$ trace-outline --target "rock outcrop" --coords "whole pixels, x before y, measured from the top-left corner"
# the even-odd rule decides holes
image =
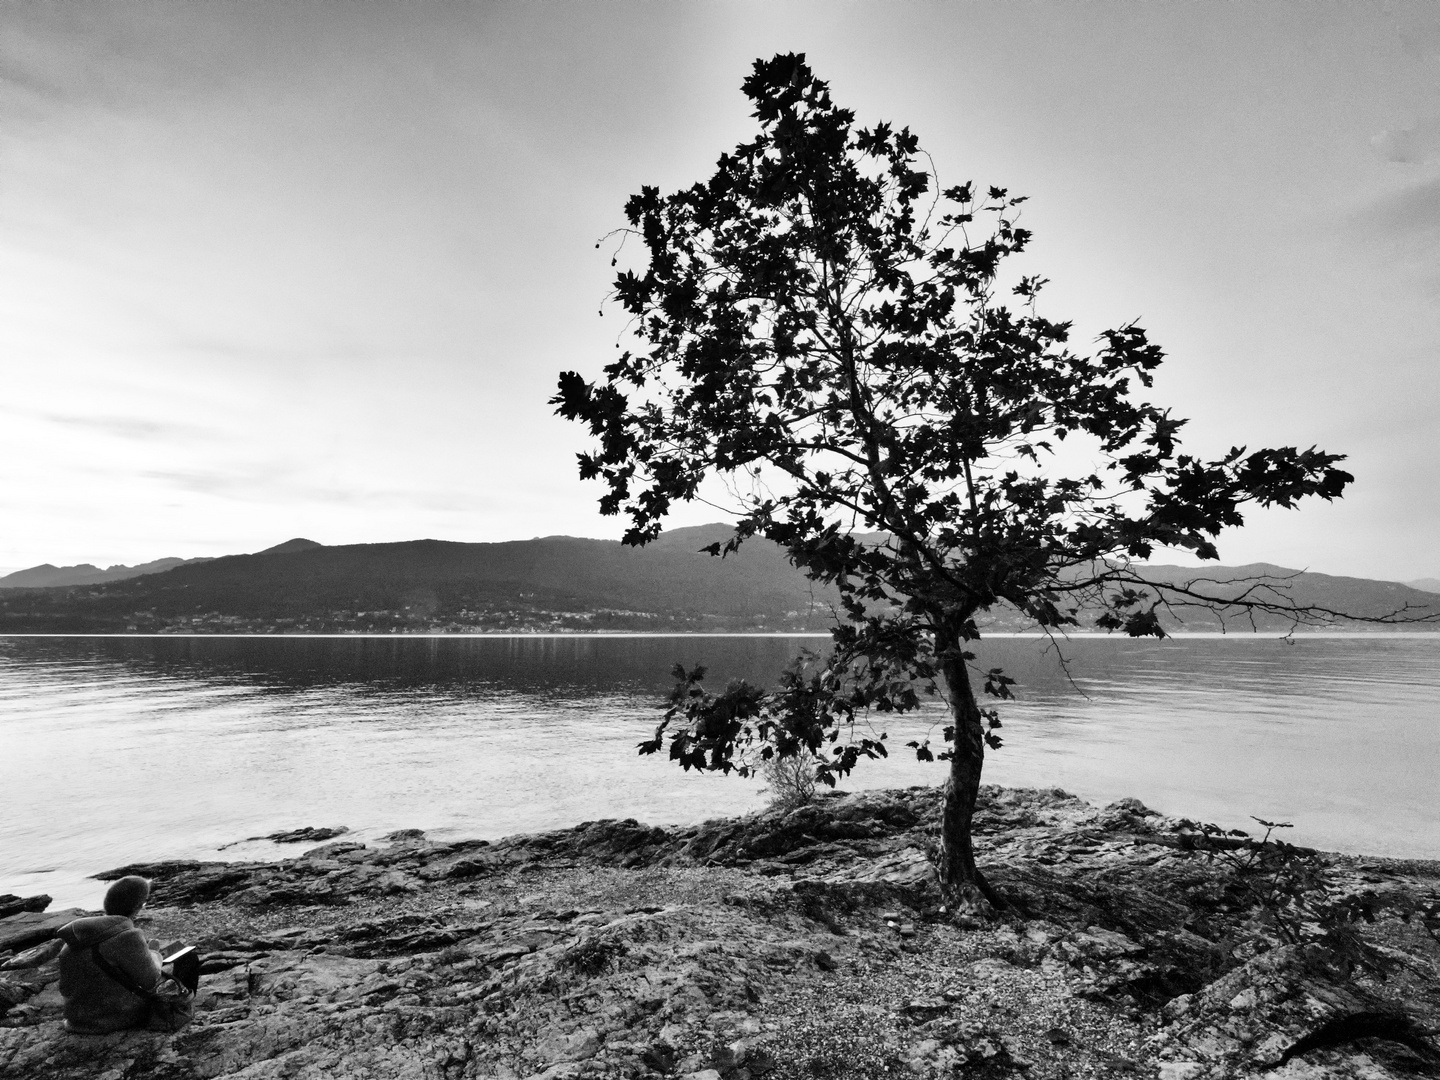
[[[1324,884],[1340,911],[1364,911],[1373,921],[1299,931],[1256,899],[1248,878],[1185,826],[1128,801],[1100,810],[1062,793],[985,788],[976,830],[980,856],[1009,909],[983,924],[946,913],[930,866],[938,835],[937,794],[931,788],[825,797],[809,807],[671,829],[618,820],[492,842],[433,843],[409,829],[375,847],[341,839],[275,863],[170,862],[124,866],[99,877],[141,872],[155,880],[148,932],[198,942],[205,961],[195,1024],[174,1036],[136,1032],[89,1038],[64,1032],[55,982],[56,928],[78,912],[21,911],[0,921],[0,1078],[167,1080],[293,1078],[778,1078],[1152,1076],[1189,1080],[1229,1077],[1392,1077],[1424,1075],[1440,1057],[1433,1035],[1440,1012],[1440,945],[1433,936],[1440,866],[1327,857]]]

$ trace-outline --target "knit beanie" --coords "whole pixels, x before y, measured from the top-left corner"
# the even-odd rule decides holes
[[[106,892],[104,900],[104,910],[107,915],[118,915],[133,918],[140,910],[148,899],[151,883],[145,878],[131,875],[123,877],[115,881]]]

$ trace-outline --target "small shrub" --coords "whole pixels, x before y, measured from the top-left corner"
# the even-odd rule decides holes
[[[1198,830],[1198,846],[1209,860],[1226,864],[1234,882],[1256,912],[1259,923],[1284,943],[1303,947],[1347,977],[1356,966],[1383,977],[1393,964],[1359,935],[1360,923],[1373,923],[1384,908],[1397,906],[1394,900],[1371,893],[1335,896],[1331,871],[1324,857],[1312,849],[1299,847],[1271,837],[1276,831],[1291,828],[1292,824],[1255,819],[1266,831],[1258,842],[1242,830],[1227,830],[1214,824],[1182,822],[1182,827]]]
[[[471,959],[471,955],[467,949],[458,944],[448,946],[437,952],[436,961],[437,965],[452,966],[462,963]]]
[[[760,792],[770,794],[770,802],[773,807],[783,810],[795,809],[813,802],[816,794],[816,760],[812,754],[800,754],[788,757],[774,757],[761,763],[760,771],[767,785]]]
[[[593,937],[579,942],[573,946],[564,954],[562,963],[573,971],[581,975],[592,977],[603,973],[629,951],[626,941],[613,937]]]

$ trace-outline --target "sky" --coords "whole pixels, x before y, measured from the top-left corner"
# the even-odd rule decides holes
[[[719,154],[755,131],[740,85],[755,58],[799,50],[863,124],[887,119],[915,130],[945,185],[970,180],[1029,195],[1023,223],[1035,232],[1024,269],[1049,277],[1042,313],[1076,322],[1075,342],[1137,318],[1169,355],[1150,397],[1190,419],[1185,446],[1208,456],[1238,445],[1313,445],[1346,455],[1356,481],[1344,501],[1260,514],[1220,539],[1221,558],[1399,581],[1440,573],[1440,5],[1429,3],[379,3],[259,2],[156,4],[0,5],[0,572],[43,563],[120,563],[254,551],[299,535],[327,544],[416,540],[498,541],[556,534],[619,537],[622,521],[597,514],[598,486],[577,480],[574,458],[588,440],[546,405],[563,368],[595,377],[613,354],[621,320],[599,317],[612,272],[600,238],[623,223],[624,201],[644,183],[671,190],[708,177]],[[677,526],[717,519],[703,504],[676,513]]]

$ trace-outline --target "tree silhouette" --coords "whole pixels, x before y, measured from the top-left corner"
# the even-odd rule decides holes
[[[666,196],[647,186],[625,206],[629,235],[644,242],[645,266],[619,272],[613,288],[634,343],[592,384],[573,371],[560,375],[557,413],[586,423],[599,446],[580,456],[580,475],[603,481],[602,512],[629,516],[626,544],[654,540],[673,503],[696,498],[706,477],[720,476],[736,503],[735,537],[711,554],[726,554],[754,535],[776,541],[811,578],[837,586],[840,600],[829,659],[795,666],[771,693],[741,684],[711,695],[683,668],[671,709],[644,751],[659,750],[668,731],[671,756],[687,768],[748,770],[757,759],[806,751],[821,754],[820,778],[831,783],[865,757],[885,754],[884,738],[856,737],[857,715],[918,708],[926,692],[943,695],[954,715],[939,756],[949,761],[939,878],[953,899],[978,908],[994,896],[974,862],[970,830],[986,745],[999,746],[996,711],[979,707],[975,689],[1008,698],[1010,681],[999,669],[971,672],[978,616],[1004,601],[1048,631],[1081,624],[1162,637],[1161,606],[1199,605],[1315,616],[1259,581],[1217,592],[1196,581],[1148,583],[1130,563],[1166,546],[1217,559],[1214,538],[1250,505],[1290,507],[1306,495],[1335,499],[1352,479],[1319,449],[1238,449],[1209,462],[1179,452],[1180,418],[1132,396],[1137,385],[1148,388],[1164,354],[1134,323],[1105,331],[1089,356],[1070,350],[1068,323],[1049,321],[1035,308],[1043,278],[1007,275],[1006,258],[1024,251],[1031,234],[1017,224],[1020,197],[967,184],[940,189],[913,133],[884,124],[859,128],[797,53],[757,62],[744,83],[760,132],[722,157],[708,181]]]

